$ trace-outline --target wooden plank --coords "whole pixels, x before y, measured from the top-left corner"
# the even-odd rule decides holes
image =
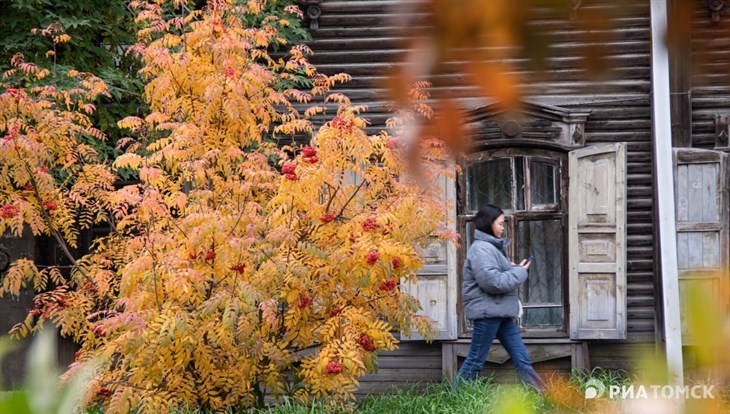
[[[581,343],[572,344],[571,368],[580,372],[585,373],[589,373],[591,370],[591,366],[588,343],[586,342],[579,342]]]
[[[642,319],[651,321],[654,317],[655,311],[652,307],[648,307],[642,308],[634,307],[628,310],[628,314],[629,318],[633,320],[637,320]]]
[[[672,147],[692,147],[692,102],[691,97],[692,63],[692,35],[691,30],[687,30],[674,41],[669,51],[670,95],[670,107],[672,123]],[[690,28],[692,16],[684,11],[682,5],[683,0],[669,0],[670,13],[676,13],[673,21],[674,25],[683,25]]]
[[[690,251],[689,234],[685,232],[683,233],[678,233],[677,238],[677,260],[679,269],[685,269],[689,268],[689,249]]]
[[[687,269],[698,268],[702,268],[703,258],[703,237],[702,233],[693,232],[691,233],[687,233],[688,245],[688,254]]]
[[[417,355],[417,351],[411,351],[412,352],[408,357],[388,358],[379,357],[378,362],[379,368],[406,368],[416,366],[426,369],[442,369],[441,355],[425,358],[414,357]]]
[[[708,164],[710,163],[702,165],[702,188],[703,192],[702,217],[702,221],[719,221],[720,217],[719,213],[720,195],[718,185],[720,177],[720,172],[717,164]]]
[[[457,359],[456,350],[453,344],[444,343],[442,347],[442,374],[446,381],[451,383],[455,380],[458,368],[458,363]]]
[[[685,221],[689,221],[689,203],[687,195],[688,195],[688,165],[679,165],[676,174],[676,181],[675,181],[677,205],[676,206],[676,214],[678,222]]]
[[[440,367],[436,369],[408,368],[388,369],[380,368],[377,373],[370,373],[358,380],[362,383],[369,382],[387,382],[410,381],[415,381],[419,382],[424,381],[440,381],[442,377],[442,371]]]
[[[702,268],[720,268],[722,251],[720,249],[721,244],[720,239],[720,231],[714,232],[703,232],[702,249]]]
[[[704,193],[702,189],[702,170],[701,166],[693,165],[687,165],[687,191],[686,196],[688,200],[694,200],[697,204],[704,202],[703,197]],[[695,205],[693,206],[688,206],[688,221],[702,221],[702,210],[701,205]]]
[[[654,328],[655,328],[653,320],[638,320],[634,319],[628,321],[628,325],[629,331],[633,331],[633,336],[637,338],[641,338],[640,341],[652,340],[654,335]],[[638,334],[642,332],[650,333],[645,336],[641,337]]]

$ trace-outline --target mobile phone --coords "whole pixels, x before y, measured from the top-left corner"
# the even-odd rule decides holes
[[[531,256],[528,256],[526,260],[528,261],[526,262],[530,262],[534,260],[534,256],[533,255],[529,255]]]

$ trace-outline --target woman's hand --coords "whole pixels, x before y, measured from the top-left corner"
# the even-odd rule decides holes
[[[526,269],[530,269],[529,268],[531,264],[531,261],[526,260],[528,259],[523,259],[520,263],[519,265]]]

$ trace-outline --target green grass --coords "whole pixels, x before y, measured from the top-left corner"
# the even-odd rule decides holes
[[[536,412],[542,408],[544,402],[541,397],[523,387],[496,385],[488,380],[467,383],[454,390],[447,384],[442,384],[430,386],[423,392],[404,391],[391,395],[385,395],[370,397],[364,400],[357,414],[391,413],[395,414],[436,413],[444,414],[479,413],[499,413]]]
[[[546,405],[543,398],[523,387],[496,385],[489,380],[467,383],[454,390],[447,384],[433,384],[424,389],[405,390],[394,393],[367,397],[362,400],[342,406],[330,406],[321,402],[317,402],[308,407],[287,401],[282,404],[259,411],[255,414],[342,414],[346,413],[369,414],[439,414],[494,413],[505,414],[516,413],[533,413],[542,412]]]
[[[349,405],[334,407],[321,402],[316,402],[308,407],[285,400],[282,404],[259,411],[255,414],[439,414],[502,414],[577,413],[589,411],[595,412],[596,406],[584,400],[583,396],[586,383],[589,379],[600,381],[606,388],[612,385],[621,385],[630,383],[631,379],[625,372],[595,369],[588,375],[576,373],[567,378],[559,377],[544,378],[552,387],[552,397],[545,398],[526,387],[493,383],[489,378],[464,384],[455,390],[447,383],[429,385],[425,388],[398,391],[394,393],[370,396]]]
[[[488,378],[464,384],[457,389],[453,389],[446,383],[428,385],[424,388],[415,383],[412,389],[397,391],[391,394],[372,395],[353,402],[339,403],[324,400],[306,404],[300,404],[289,398],[282,399],[279,403],[260,410],[231,410],[219,414],[485,414],[561,414],[611,412],[619,412],[618,400],[601,399],[585,400],[584,391],[589,380],[598,381],[607,388],[613,385],[629,385],[638,380],[623,372],[595,369],[589,375],[581,374],[574,374],[569,377],[551,376],[544,378],[548,384],[545,398],[525,386],[495,384]],[[719,391],[729,394],[722,397],[722,406],[727,411],[710,411],[730,414],[729,406],[730,388]],[[172,414],[214,414],[206,410],[195,409],[179,409]],[[104,414],[100,409],[86,411],[88,414]],[[709,412],[704,410],[688,412]]]

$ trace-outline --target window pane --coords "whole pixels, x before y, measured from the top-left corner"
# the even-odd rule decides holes
[[[516,210],[525,210],[525,159],[522,157],[515,157],[515,176],[516,184],[515,182],[516,194]]]
[[[534,328],[542,326],[549,326],[562,325],[563,317],[563,307],[554,307],[552,308],[531,308],[523,309],[523,316],[520,322],[522,327],[530,327]]]
[[[562,267],[563,231],[560,220],[536,220],[532,221],[522,221],[518,223],[515,237],[517,245],[517,261],[521,260],[531,255],[535,257],[529,270],[529,279],[521,286],[520,295],[523,305],[556,304],[563,304],[562,292],[563,288],[562,279],[563,271]],[[561,306],[560,311],[550,311],[545,309],[540,311],[530,311],[529,320],[524,320],[522,324],[557,325],[563,325],[563,311]]]
[[[497,206],[503,209],[512,209],[512,191],[513,179],[510,159],[502,158],[498,158],[471,165],[467,167],[467,188],[468,208],[473,211],[478,209],[481,205],[489,203]]]
[[[531,177],[530,186],[532,206],[557,204],[558,197],[557,176],[556,165],[554,164],[536,161],[531,161],[530,164]]]

